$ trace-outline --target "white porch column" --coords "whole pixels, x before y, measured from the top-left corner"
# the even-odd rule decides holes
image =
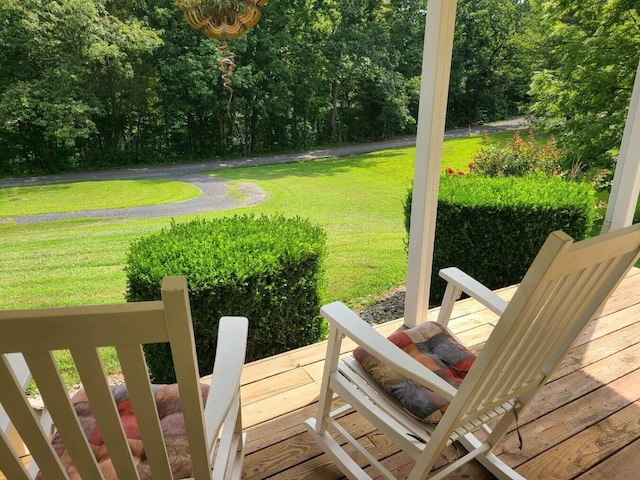
[[[405,325],[410,327],[426,319],[429,305],[429,295],[440,171],[452,53],[457,0],[428,0],[427,7],[423,57],[414,178],[405,308]]]
[[[630,104],[613,182],[611,193],[601,233],[631,225],[640,190],[640,64],[639,62]]]

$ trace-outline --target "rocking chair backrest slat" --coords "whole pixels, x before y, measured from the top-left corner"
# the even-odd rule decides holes
[[[8,352],[51,351],[92,346],[113,346],[121,343],[126,344],[157,343],[169,340],[165,323],[163,304],[159,301],[111,305],[101,305],[0,311],[0,322],[2,322],[2,335],[0,339],[0,352]],[[30,328],[24,328],[24,323],[27,319],[30,323]]]
[[[155,407],[155,402],[141,344],[130,346],[117,346],[117,351],[124,377],[126,378],[129,386],[136,385],[137,388],[127,388],[130,397],[133,409],[136,413],[136,421],[138,425],[146,456],[152,472],[161,478],[171,478],[171,470],[164,443],[158,413]]]
[[[189,307],[187,289],[182,286],[182,279],[174,277],[166,278],[163,290],[163,299],[166,305],[165,314],[167,318],[166,324],[171,342],[171,348],[177,382],[180,390],[180,397],[183,405],[196,406],[200,408],[184,408],[183,413],[187,435],[190,447],[190,454],[194,472],[195,478],[207,478],[211,476],[207,438],[205,430],[204,413],[199,373],[194,341],[193,323],[191,317],[191,311]]]
[[[31,352],[23,354],[27,363],[42,396],[47,399],[50,409],[49,414],[58,419],[59,430],[66,440],[65,445],[74,459],[74,464],[83,478],[102,478],[99,469],[91,448],[86,439],[68,395],[52,354],[49,350],[40,352]],[[45,432],[48,436],[52,432]]]
[[[83,385],[99,430],[115,469],[122,478],[132,479],[139,478],[120,417],[100,356],[99,346],[115,346],[151,472],[156,478],[171,478],[171,472],[153,392],[141,345],[149,343],[170,342],[195,474],[199,478],[208,478],[211,474],[204,427],[201,391],[185,279],[180,277],[168,277],[163,281],[162,301],[0,312],[0,385],[0,401],[46,478],[68,478],[50,443],[51,433],[41,429],[24,394],[24,389],[15,379],[5,354],[22,352],[68,452],[82,478],[103,478],[68,395],[51,352],[55,350],[69,350]],[[0,441],[0,453],[9,446]]]
[[[576,323],[582,325],[580,316],[588,306],[588,300],[601,286],[598,280],[606,278],[605,265],[600,265],[587,272],[571,275],[563,279],[568,290],[573,283],[572,293],[562,293],[560,288],[556,289],[550,298],[549,303],[553,302],[556,308],[546,308],[542,311],[538,322],[545,325],[551,322],[551,328],[546,328],[544,336],[535,340],[535,345],[540,345],[537,354],[535,350],[522,352],[522,357],[517,360],[509,377],[516,375],[514,382],[518,383],[526,380],[524,376],[543,371],[548,375],[549,371],[553,366],[548,364],[548,359],[553,359],[555,352],[564,348],[562,344],[563,339],[573,335],[572,326]],[[530,361],[525,361],[528,356]],[[544,314],[548,318],[543,318]]]
[[[128,447],[124,430],[120,421],[120,417],[107,380],[97,348],[71,348],[71,353],[77,368],[80,378],[91,404],[91,408],[98,425],[111,459],[117,472],[121,472],[128,478],[138,478],[132,455]],[[58,423],[54,416],[54,423]]]
[[[638,257],[640,246],[640,229],[634,228],[635,235],[629,235],[628,228],[625,235],[594,238],[574,244],[571,238],[561,232],[553,233],[542,248],[477,359],[443,419],[444,423],[450,420],[452,430],[493,408],[518,398],[524,402],[541,386],[597,312]],[[603,239],[609,241],[609,247],[602,248]]]
[[[30,478],[25,468],[15,450],[10,447],[11,443],[11,439],[0,429],[0,463],[2,466],[4,475],[8,478],[19,480],[29,480]]]
[[[498,378],[493,390],[498,398],[509,396],[511,387],[516,386],[536,385],[541,377],[542,365],[551,353],[557,349],[557,342],[564,338],[567,328],[571,325],[571,321],[564,321],[572,318],[572,306],[579,305],[581,294],[586,293],[584,277],[580,282],[581,273],[560,278],[557,283],[550,283],[536,305],[530,313],[538,312],[537,316],[533,318],[528,315],[522,315],[522,324],[529,327],[520,341],[521,343],[517,351],[513,356],[509,369]],[[562,323],[556,320],[563,319]]]
[[[5,410],[20,433],[21,437],[28,446],[33,456],[38,458],[39,464],[45,466],[50,474],[49,479],[67,479],[66,474],[58,457],[49,442],[46,432],[43,432],[34,412],[26,397],[22,394],[22,390],[15,378],[5,355],[0,355],[0,384],[4,387],[0,388],[0,401],[3,405]],[[3,438],[2,450],[6,452],[1,458],[4,469],[6,465],[13,471],[19,471],[21,463]]]

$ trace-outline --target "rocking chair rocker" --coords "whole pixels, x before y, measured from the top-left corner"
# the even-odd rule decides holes
[[[432,478],[441,479],[474,457],[499,479],[519,479],[523,478],[491,452],[546,381],[570,348],[640,256],[640,224],[575,243],[562,231],[549,235],[509,304],[456,268],[443,269],[439,274],[449,282],[437,322],[428,322],[390,337],[396,344],[384,338],[343,304],[336,302],[324,306],[321,311],[331,324],[317,417],[306,420],[307,430],[349,479],[371,478],[339,444],[345,440],[386,478],[396,478],[336,420],[354,409],[416,462],[407,478],[411,480],[426,479],[444,448],[458,440],[468,453],[440,470]],[[446,327],[455,301],[462,292],[468,293],[501,317],[464,379],[444,381],[458,369],[468,364],[468,352]],[[361,346],[353,354],[360,362],[351,357],[340,359],[340,344],[345,335]],[[334,396],[338,396],[347,404],[330,412]],[[436,404],[435,411],[423,408],[431,402]],[[427,394],[416,400],[415,391]],[[444,360],[447,355],[455,360],[448,362]]]

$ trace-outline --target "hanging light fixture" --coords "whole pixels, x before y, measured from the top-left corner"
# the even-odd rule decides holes
[[[260,18],[262,9],[267,0],[176,0],[179,7],[183,12],[186,20],[193,28],[201,31],[210,38],[221,39],[237,39],[248,29],[256,25]]]
[[[229,99],[227,105],[227,112],[230,116],[230,106],[233,94],[230,77],[233,73],[235,55],[228,48],[226,40],[240,38],[246,30],[256,25],[260,19],[262,8],[268,0],[176,0],[177,5],[181,9],[188,24],[193,28],[201,31],[210,38],[223,40],[222,44],[216,49],[219,55],[218,60],[219,67],[222,73],[223,85],[229,92]]]

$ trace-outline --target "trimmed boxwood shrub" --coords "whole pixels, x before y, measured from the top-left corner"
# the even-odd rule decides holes
[[[593,188],[585,183],[571,182],[543,175],[529,175],[522,177],[487,178],[473,175],[465,176],[443,175],[440,182],[430,297],[432,305],[438,305],[441,301],[446,284],[438,275],[440,269],[452,266],[458,267],[488,287],[494,289],[519,283],[547,237],[552,231],[562,230],[577,241],[590,235],[595,212],[595,194]],[[409,231],[412,192],[409,191],[404,207],[407,232]]]
[[[250,320],[246,360],[251,361],[319,341],[326,336],[326,326],[320,314],[320,289],[324,274],[323,263],[326,252],[326,235],[322,229],[301,218],[235,216],[214,220],[196,220],[185,223],[172,223],[170,227],[152,235],[136,240],[131,246],[126,267],[127,281],[126,301],[160,300],[161,282],[165,276],[185,275],[188,283],[198,361],[201,375],[210,374],[213,366],[218,324],[220,316],[245,316]],[[174,382],[174,376],[169,344],[154,344],[144,346],[146,360],[155,383]]]

